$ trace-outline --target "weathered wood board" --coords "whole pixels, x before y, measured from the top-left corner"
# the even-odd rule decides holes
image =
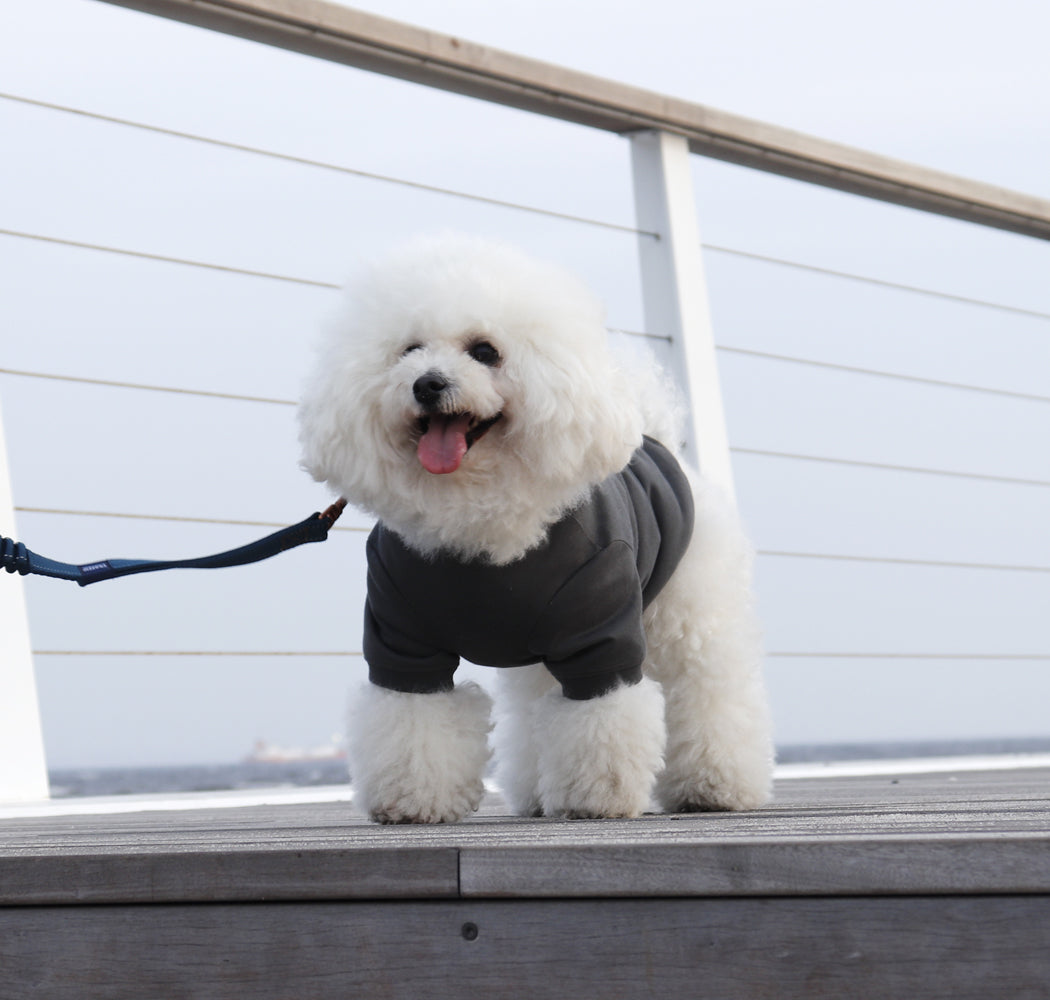
[[[1044,897],[841,898],[405,902],[83,907],[0,910],[0,999],[45,997],[49,1000],[154,1000],[331,1000],[350,998],[519,998],[563,1000],[568,997],[645,998],[822,1000],[908,998],[1046,1000],[1050,902]]]

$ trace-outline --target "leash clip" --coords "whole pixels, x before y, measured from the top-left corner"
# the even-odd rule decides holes
[[[347,500],[344,498],[340,498],[332,504],[323,512],[319,516],[320,520],[324,521],[329,531],[339,518],[347,505]]]

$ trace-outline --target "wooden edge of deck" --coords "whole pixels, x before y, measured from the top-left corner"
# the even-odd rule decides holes
[[[595,996],[617,1000],[717,998],[721,1000],[829,1000],[921,997],[925,1000],[1040,1000],[1047,996],[1046,900],[1039,897],[948,898],[661,900],[462,901],[248,905],[130,906],[0,909],[0,955],[4,972],[0,995],[13,998],[140,1000],[144,997],[273,1000],[344,1000],[348,997],[453,1000],[467,996],[540,1000]]]
[[[900,836],[745,840],[679,845],[611,846],[563,846],[555,850],[543,848],[465,848],[460,859],[461,895],[465,898],[662,897],[846,896],[857,895],[1035,893],[1050,892],[1050,868],[1047,864],[1047,837],[1033,834],[1007,838],[940,835],[930,837]]]
[[[125,848],[88,852],[25,853],[0,858],[0,906],[288,901],[694,897],[1029,894],[1050,892],[1046,835],[1026,834],[1007,837],[954,835],[715,840],[678,844],[643,843],[514,845],[476,846],[392,849],[305,847],[292,850],[242,849],[162,852]]]
[[[382,899],[451,899],[459,896],[457,849],[441,847],[405,850],[374,848],[356,850],[308,847],[273,850],[239,849],[232,844],[227,850],[191,850],[154,852],[147,849],[112,849],[107,851],[39,853],[0,857],[0,906],[249,902]]]

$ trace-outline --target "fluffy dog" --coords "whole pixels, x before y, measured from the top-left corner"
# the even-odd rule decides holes
[[[520,814],[573,817],[637,817],[655,800],[667,811],[749,809],[768,800],[772,763],[769,721],[760,669],[761,646],[750,594],[750,550],[730,505],[698,476],[686,477],[669,451],[675,443],[665,390],[651,373],[619,367],[607,348],[602,306],[575,278],[499,244],[459,236],[416,240],[351,283],[342,313],[329,326],[299,411],[304,469],[380,521],[370,536],[364,650],[371,678],[350,714],[350,764],[358,801],[377,822],[457,822],[479,806],[489,752],[490,698],[478,685],[452,679],[460,657],[498,670],[497,781],[510,804]]]

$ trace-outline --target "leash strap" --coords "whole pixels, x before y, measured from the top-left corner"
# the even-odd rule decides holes
[[[329,531],[346,506],[346,501],[341,499],[321,513],[316,512],[299,523],[280,530],[245,546],[202,558],[170,561],[108,559],[81,565],[67,564],[40,556],[13,540],[0,536],[0,566],[9,573],[32,574],[73,581],[81,586],[129,575],[178,568],[212,569],[254,563],[307,543],[325,541]]]

